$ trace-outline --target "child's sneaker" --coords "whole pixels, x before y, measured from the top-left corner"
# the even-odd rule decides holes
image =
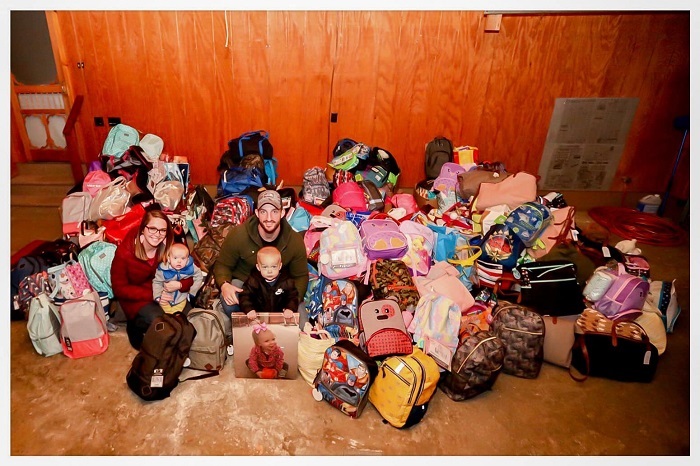
[[[117,325],[111,322],[107,321],[106,323],[106,327],[109,333],[114,332],[118,330],[119,328]]]

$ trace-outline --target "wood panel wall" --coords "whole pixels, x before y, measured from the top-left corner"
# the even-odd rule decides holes
[[[144,133],[155,133],[164,139],[167,153],[187,156],[192,164],[192,182],[212,184],[218,179],[215,168],[228,140],[246,130],[269,130],[282,177],[287,184],[300,185],[304,169],[325,163],[337,139],[347,136],[392,151],[402,169],[399,185],[409,188],[423,177],[424,144],[437,135],[445,135],[456,143],[479,146],[482,159],[503,161],[509,170],[537,172],[556,97],[639,97],[640,102],[612,190],[622,190],[621,176],[631,176],[630,190],[664,191],[683,134],[671,127],[674,116],[690,114],[690,13],[655,13],[536,15],[504,16],[498,33],[485,33],[483,11],[255,11],[128,12],[58,11],[65,69],[71,94],[83,93],[86,99],[80,123],[80,138],[85,162],[97,156],[109,128],[95,128],[93,116],[115,116]],[[338,113],[338,123],[330,123],[330,112]],[[690,176],[679,169],[679,178]]]

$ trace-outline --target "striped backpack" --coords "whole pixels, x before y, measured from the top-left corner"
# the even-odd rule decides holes
[[[95,241],[89,245],[78,254],[78,260],[91,286],[95,291],[107,293],[109,299],[113,298],[113,294],[111,282],[111,266],[117,247],[117,246],[111,243],[103,241]]]

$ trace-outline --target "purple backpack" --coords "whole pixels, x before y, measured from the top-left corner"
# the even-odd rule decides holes
[[[400,230],[398,225],[394,220],[388,219],[379,219],[375,218],[366,220],[360,225],[359,231],[367,257],[372,260],[379,259],[399,259],[403,257],[408,250],[408,241],[405,235]]]
[[[646,298],[649,292],[649,283],[645,280],[636,276],[626,273],[623,264],[618,264],[617,278],[612,283],[609,288],[599,300],[595,302],[595,309],[614,320],[632,320],[636,317],[641,314]]]

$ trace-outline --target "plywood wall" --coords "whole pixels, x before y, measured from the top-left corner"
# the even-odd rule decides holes
[[[325,163],[336,140],[347,136],[392,151],[403,170],[399,185],[412,186],[423,177],[424,144],[437,135],[445,135],[458,144],[478,145],[483,159],[504,161],[508,169],[537,172],[556,97],[639,97],[640,102],[613,190],[622,190],[621,176],[632,177],[631,190],[664,190],[682,134],[672,127],[673,117],[689,113],[689,13],[504,16],[499,33],[485,33],[483,12],[280,11],[106,12],[58,12],[65,68],[71,92],[87,97],[79,126],[83,157],[88,162],[98,155],[108,129],[94,127],[93,116],[117,116],[140,131],[161,136],[169,153],[187,156],[192,164],[192,180],[196,183],[215,183],[217,162],[229,139],[246,130],[269,130],[282,177],[289,184],[299,185],[304,169]],[[338,113],[338,123],[330,123],[330,113]]]

